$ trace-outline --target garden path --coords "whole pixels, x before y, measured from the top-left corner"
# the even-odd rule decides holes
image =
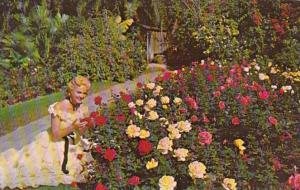
[[[29,144],[36,135],[50,127],[50,117],[49,115],[27,124],[23,126],[18,127],[17,129],[10,133],[0,137],[0,153],[10,148],[13,148],[17,150],[24,146],[24,145]],[[119,94],[120,91],[126,90],[130,92],[136,88],[136,83],[139,82],[154,81],[155,77],[158,76],[161,71],[158,71],[157,68],[161,68],[165,69],[165,65],[153,64],[149,64],[150,73],[143,74],[133,80],[129,80],[123,83],[118,84],[114,85],[107,89],[94,94],[91,94],[87,97],[86,102],[88,106],[90,111],[96,110],[96,106],[94,103],[94,99],[97,95],[102,97],[102,102],[106,103],[112,96],[112,94]]]

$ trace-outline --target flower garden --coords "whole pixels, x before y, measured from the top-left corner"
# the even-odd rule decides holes
[[[263,73],[258,63],[244,61],[241,65],[236,64],[231,67],[225,67],[217,64],[212,61],[193,62],[193,66],[173,71],[167,71],[161,76],[156,78],[156,83],[137,84],[138,89],[136,93],[132,94],[123,93],[108,104],[101,104],[101,97],[95,98],[95,103],[99,105],[99,109],[91,113],[90,122],[93,117],[97,127],[91,129],[89,135],[95,144],[94,155],[96,161],[89,171],[91,179],[98,183],[97,189],[190,189],[225,189],[229,190],[240,189],[299,189],[299,176],[298,169],[300,157],[299,152],[299,119],[298,110],[300,106],[299,98],[294,94],[300,90],[298,85],[290,85],[285,77],[273,72],[275,68],[269,63],[268,73]],[[293,77],[289,80],[299,80],[299,72]]]
[[[12,112],[13,108],[19,112],[15,116],[27,118],[27,112],[38,115],[43,110],[47,115],[47,108],[41,108],[41,104],[49,104],[60,97],[56,93],[64,90],[68,81],[76,75],[87,76],[95,87],[100,83],[124,82],[138,76],[147,69],[150,32],[164,33],[167,49],[155,55],[153,61],[161,62],[160,58],[165,58],[167,69],[154,82],[133,84],[138,88],[135,92],[124,91],[119,95],[115,95],[105,104],[100,96],[95,97],[96,110],[90,110],[90,116],[81,120],[88,122],[89,129],[85,135],[93,144],[91,151],[94,161],[85,166],[85,171],[88,175],[88,182],[83,184],[74,181],[70,186],[75,188],[103,190],[213,190],[217,189],[234,190],[241,189],[300,190],[300,28],[300,3],[296,0],[253,0],[247,1],[225,0],[176,0],[172,1],[144,0],[116,0],[56,1],[36,0],[21,1],[1,0],[0,8],[0,116],[6,119],[0,120],[0,135],[9,130],[2,130],[2,126],[8,128],[6,121],[14,120]],[[30,106],[22,106],[23,102],[28,100]],[[40,97],[44,98],[39,104],[36,100]],[[78,154],[77,158],[81,160],[83,155]],[[14,124],[13,129],[19,127]]]

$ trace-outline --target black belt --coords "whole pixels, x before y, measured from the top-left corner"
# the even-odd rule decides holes
[[[64,174],[69,174],[69,172],[66,168],[67,162],[68,162],[68,158],[69,142],[69,138],[71,138],[73,142],[74,145],[74,139],[75,139],[74,135],[75,135],[73,132],[68,135],[63,137],[64,141],[65,141],[64,150],[64,157],[62,165],[62,168],[61,168]]]

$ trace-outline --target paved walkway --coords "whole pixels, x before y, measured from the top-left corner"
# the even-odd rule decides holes
[[[34,137],[41,132],[49,128],[50,126],[50,115],[48,115],[30,123],[24,126],[19,127],[14,131],[4,136],[0,136],[0,153],[10,148],[19,149],[24,145],[30,143]],[[110,99],[112,94],[119,94],[120,91],[124,91],[126,90],[130,92],[134,91],[136,87],[136,82],[141,82],[154,81],[155,77],[159,75],[162,71],[155,71],[142,75],[133,80],[126,81],[125,83],[117,84],[106,90],[101,91],[97,93],[89,95],[86,100],[87,105],[88,104],[90,112],[96,109],[96,105],[94,103],[94,98],[97,96],[101,96],[104,103]],[[158,67],[165,68],[164,66],[153,64],[149,64],[150,70],[153,68],[153,70]]]

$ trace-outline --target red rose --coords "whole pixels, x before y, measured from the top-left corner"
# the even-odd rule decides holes
[[[284,93],[284,89],[282,88],[280,88],[279,93],[281,95],[285,94]]]
[[[205,123],[209,123],[210,122],[208,118],[205,116],[204,115],[203,122]]]
[[[70,185],[72,186],[70,187],[77,188],[78,186],[77,182],[75,182],[73,181]]]
[[[124,114],[121,114],[116,116],[116,120],[119,122],[125,122],[126,118]]]
[[[199,109],[198,108],[197,102],[192,98],[188,96],[188,97],[185,98],[185,100],[190,107],[195,110]]]
[[[96,146],[95,148],[96,152],[97,152],[101,154],[102,153],[102,149],[101,146],[97,145]]]
[[[240,123],[240,121],[238,117],[233,117],[231,121],[233,125],[239,125]]]
[[[93,112],[91,112],[90,117],[95,118],[100,114],[96,111]]]
[[[123,92],[120,93],[122,100],[123,100],[128,103],[132,101],[132,97],[130,95]]]
[[[186,113],[188,111],[184,108],[179,108],[179,112],[182,113]]]
[[[144,85],[140,82],[139,82],[136,84],[137,88],[142,88],[143,86]]]
[[[106,117],[102,116],[96,116],[95,120],[95,124],[99,126],[101,126],[105,125],[107,120]]]
[[[282,141],[282,142],[287,140],[291,140],[292,139],[292,135],[288,132],[284,132],[280,135],[279,139],[280,137],[280,141]]]
[[[212,82],[213,81],[213,77],[210,73],[207,77],[207,81]]]
[[[269,116],[268,120],[270,124],[275,125],[277,125],[277,119],[275,117],[271,116]]]
[[[225,105],[224,101],[220,101],[218,105],[219,107],[219,109],[224,110],[225,109]]]
[[[114,160],[117,154],[115,150],[110,148],[106,149],[106,150],[104,154],[104,158],[109,161],[110,161]]]
[[[193,123],[198,121],[198,117],[195,115],[194,114],[191,118],[191,122]]]
[[[102,97],[100,96],[96,96],[98,97],[95,97],[94,101],[96,105],[100,105],[102,102]]]
[[[147,140],[140,140],[138,144],[138,150],[140,155],[143,156],[149,154],[152,150],[152,146],[151,142],[150,142]]]
[[[98,183],[96,187],[96,190],[108,190],[108,188],[104,185],[100,183]]]
[[[132,177],[128,179],[128,184],[134,186],[136,186],[140,184],[140,178],[137,176],[132,176]]]
[[[251,100],[250,96],[241,96],[240,99],[239,98],[241,104],[245,106],[248,106],[250,104]]]
[[[278,158],[273,158],[272,160],[273,164],[273,168],[277,171],[281,169],[282,167],[282,166]]]
[[[213,93],[214,97],[220,97],[221,96],[221,92],[220,91],[216,91]]]

